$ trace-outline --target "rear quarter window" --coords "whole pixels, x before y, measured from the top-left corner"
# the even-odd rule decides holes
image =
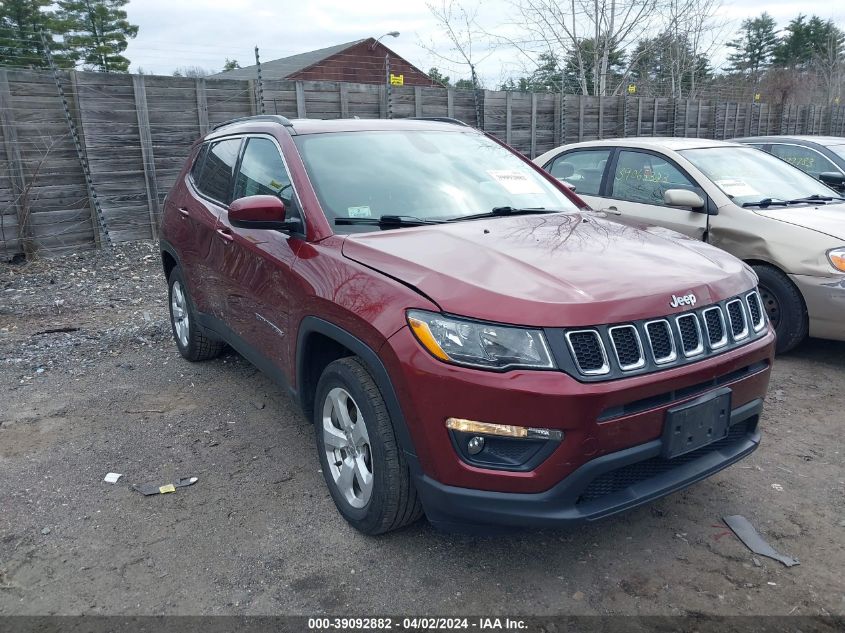
[[[191,176],[195,182],[198,181],[202,166],[208,149],[208,145],[207,143],[200,146],[200,147],[196,154],[193,164],[190,171]]]

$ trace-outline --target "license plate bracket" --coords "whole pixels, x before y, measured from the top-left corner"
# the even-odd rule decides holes
[[[732,393],[730,388],[723,388],[703,395],[691,401],[670,409],[667,411],[662,440],[662,457],[669,459],[691,452],[726,437],[729,431],[731,410],[731,399]]]

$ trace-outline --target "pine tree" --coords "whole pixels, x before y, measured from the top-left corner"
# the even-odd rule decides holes
[[[103,72],[128,72],[130,60],[122,55],[128,44],[127,40],[136,36],[138,32],[138,27],[129,23],[126,12],[123,8],[129,0],[58,0],[59,16],[66,32],[64,40],[69,54],[77,63],[81,63],[91,69]]]
[[[762,73],[770,66],[775,49],[778,42],[775,21],[769,14],[765,12],[758,17],[745,19],[742,23],[738,38],[726,44],[729,48],[733,48],[736,52],[729,55],[728,60],[731,64],[731,70],[737,72],[750,75],[755,82],[759,80]]]
[[[63,55],[61,45],[54,42],[53,37],[59,27],[54,13],[47,9],[53,4],[52,0],[3,0],[0,4],[0,65],[19,67],[44,68],[48,66],[40,33],[45,35],[56,64],[62,67],[73,66],[72,61]]]
[[[584,38],[579,43],[584,66],[583,70],[586,80],[587,94],[597,94],[596,83],[601,82],[600,69],[596,70],[594,61],[596,47],[594,38]],[[579,67],[576,50],[570,50],[565,58],[564,71],[564,84],[565,92],[580,93],[581,88]],[[606,82],[608,86],[621,81],[624,71],[626,53],[614,45],[609,50]],[[602,43],[600,50],[604,47]]]
[[[445,76],[438,68],[434,67],[429,69],[427,74],[431,80],[439,83],[445,87],[450,87],[451,85],[449,76]]]
[[[227,57],[223,66],[222,72],[238,69],[242,67],[236,59],[230,59]]]

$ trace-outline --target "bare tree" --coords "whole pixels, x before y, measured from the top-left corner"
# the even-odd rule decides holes
[[[439,5],[429,1],[426,5],[443,33],[449,42],[448,52],[442,52],[433,41],[429,44],[421,43],[422,47],[435,57],[457,68],[464,68],[468,70],[473,88],[478,89],[482,87],[477,72],[478,65],[493,54],[495,47],[486,38],[487,34],[477,23],[478,7],[467,7],[454,0],[441,0]],[[483,52],[479,54],[478,48],[484,48]]]
[[[449,52],[445,53],[438,49],[433,41],[430,45],[422,44],[420,45],[435,57],[453,66],[468,68],[470,75],[470,81],[473,91],[477,125],[483,125],[480,99],[478,93],[482,86],[477,73],[477,65],[493,54],[495,47],[487,42],[486,51],[480,54],[477,49],[486,36],[477,21],[478,7],[473,7],[468,9],[454,0],[441,0],[439,4],[430,2],[426,5],[450,43]],[[462,82],[458,81],[455,86],[461,87]]]
[[[670,94],[677,99],[683,97],[694,98],[702,75],[707,70],[705,61],[710,58],[723,41],[727,22],[715,16],[722,5],[721,0],[664,0],[661,9],[665,26],[663,32],[669,45],[665,52],[666,58],[669,62]]]
[[[33,204],[38,201],[37,187],[44,183],[39,183],[39,179],[42,169],[50,162],[52,153],[58,144],[66,140],[68,135],[61,136],[35,137],[31,142],[38,154],[29,174],[27,174],[22,190],[14,192],[14,196],[5,207],[0,208],[0,240],[3,244],[6,259],[16,254],[10,252],[9,244],[17,239],[20,248],[28,258],[35,250],[35,240],[28,230],[32,213]],[[17,225],[14,238],[7,234],[7,228],[5,224],[5,215],[17,212]]]
[[[601,95],[618,92],[624,80],[610,87],[610,71],[611,59],[615,51],[633,48],[634,43],[653,28],[652,22],[657,13],[659,0],[512,0],[513,4],[526,35],[521,44],[524,50],[550,51],[562,58],[568,57],[574,61],[579,89],[582,94],[588,94]]]
[[[825,99],[828,104],[836,103],[836,99],[841,96],[842,87],[845,80],[845,34],[839,29],[831,24],[827,30],[827,34],[823,47],[814,55],[813,63],[818,80],[824,92]]]

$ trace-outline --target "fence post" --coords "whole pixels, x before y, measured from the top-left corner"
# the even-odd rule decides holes
[[[511,125],[512,127],[512,92],[507,90],[506,95],[506,128],[505,130],[506,138],[505,142],[509,145],[511,144],[512,134]]]
[[[423,117],[423,107],[422,86],[415,86],[414,89],[415,113],[414,117]]]
[[[150,218],[151,237],[155,240],[159,221],[160,211],[153,150],[144,79],[144,75],[133,75],[132,77],[139,134],[140,145]]]
[[[622,100],[622,136],[627,138],[627,131],[628,109],[628,97],[623,95]]]
[[[636,133],[637,137],[641,136],[642,116],[642,97],[637,97],[637,120]]]
[[[696,138],[700,138],[701,120],[702,110],[701,99],[699,99],[697,103],[697,110],[696,133]]]
[[[530,158],[536,158],[537,118],[537,94],[533,92],[531,94],[530,142]]]
[[[196,94],[199,130],[201,135],[205,135],[209,129],[208,108],[207,104],[206,87],[206,81],[203,77],[196,79]]]
[[[579,142],[583,140],[584,120],[584,106],[585,108],[584,99],[585,95],[578,95],[579,103],[578,135],[578,140]]]
[[[597,134],[599,140],[603,139],[604,108],[604,99],[603,95],[599,95],[598,99],[599,99],[598,127]]]
[[[558,93],[555,97],[553,118],[553,143],[555,147],[562,144],[561,137],[561,120],[563,109],[563,93]]]
[[[344,82],[338,82],[338,86],[340,106],[340,118],[349,118],[349,108],[348,89],[348,85]]]
[[[652,136],[657,136],[658,107],[659,101],[657,97],[654,98],[653,109]]]
[[[453,88],[447,88],[447,116],[451,118],[455,118],[455,106],[454,102],[455,92]]]
[[[0,69],[0,123],[3,127],[3,136],[14,198],[14,202],[18,223],[18,238],[28,260],[34,252],[29,210],[22,204],[27,186],[18,144],[16,125],[12,109],[11,96],[6,69]]]
[[[295,84],[296,99],[297,115],[298,118],[306,118],[306,105],[305,100],[304,87],[302,81],[296,81]]]

